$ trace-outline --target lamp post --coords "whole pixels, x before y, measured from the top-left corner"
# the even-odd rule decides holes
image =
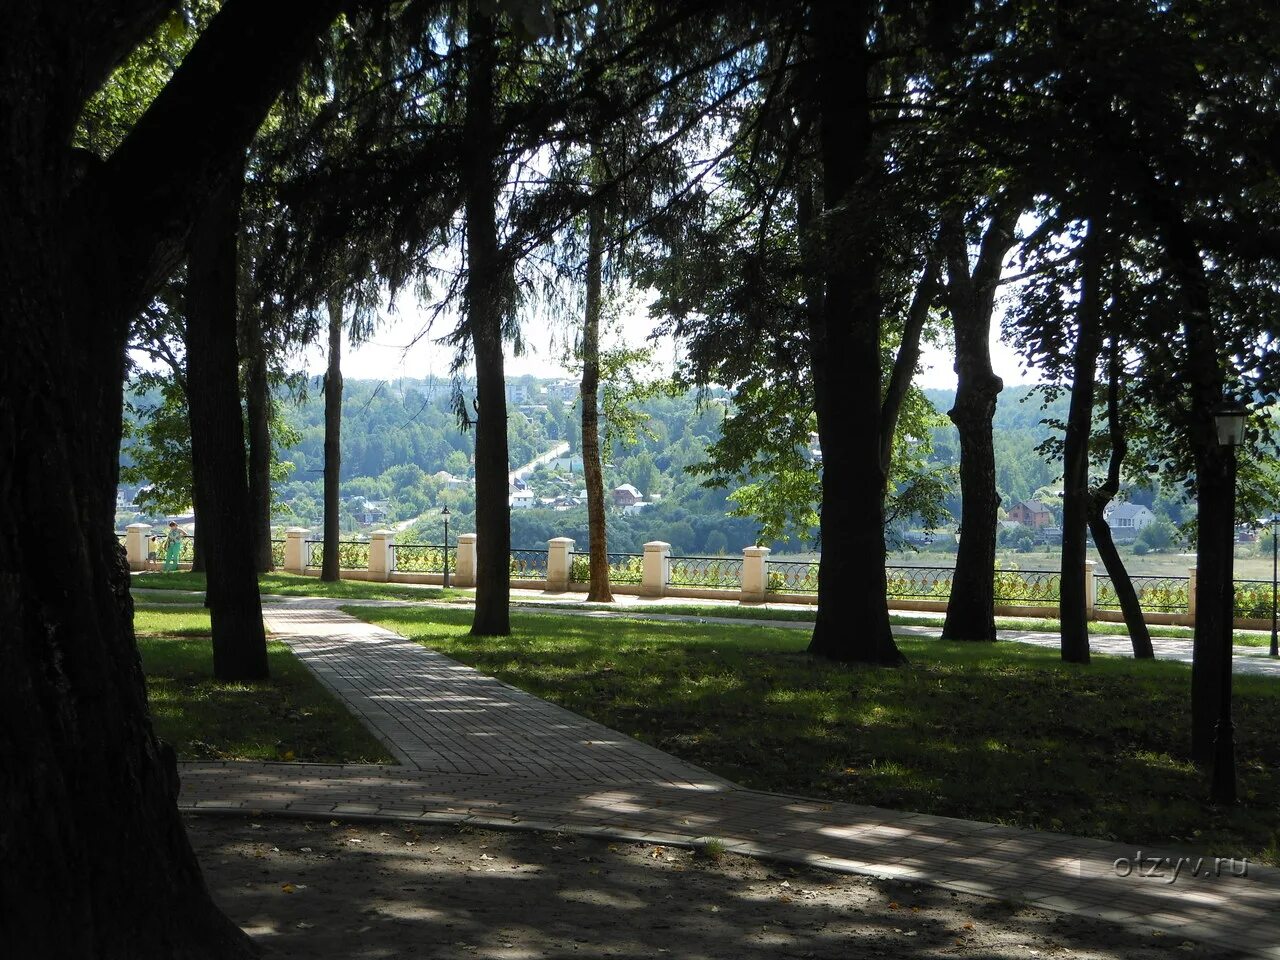
[[[443,547],[443,575],[442,584],[443,588],[448,588],[449,584],[449,542],[448,525],[450,512],[447,506],[442,509],[441,514],[444,524]]]
[[[1278,554],[1277,534],[1280,529],[1280,513],[1274,513],[1269,517],[1259,519],[1259,525],[1270,525],[1273,550],[1273,570],[1272,621],[1270,647],[1269,653],[1271,657],[1280,657],[1280,644],[1278,644],[1277,627],[1277,591],[1280,554]]]
[[[1211,793],[1213,800],[1220,803],[1234,803],[1237,797],[1233,723],[1231,715],[1233,634],[1234,618],[1234,573],[1233,569],[1235,517],[1236,449],[1243,444],[1246,410],[1241,405],[1221,409],[1215,416],[1218,444],[1227,449],[1227,511],[1229,536],[1224,559],[1226,574],[1223,594],[1225,619],[1221,665],[1219,716],[1215,738]]]

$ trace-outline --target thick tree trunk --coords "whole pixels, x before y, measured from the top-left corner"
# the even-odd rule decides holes
[[[597,200],[589,209],[586,301],[582,347],[583,371],[580,390],[582,406],[582,456],[587,494],[589,537],[590,584],[587,600],[597,602],[612,602],[607,551],[607,526],[599,432],[599,329],[601,312],[604,227],[601,205]]]
[[[892,638],[887,608],[884,527],[885,472],[881,460],[881,385],[879,257],[875,239],[860,232],[863,225],[849,207],[872,162],[872,129],[868,79],[872,66],[866,45],[871,19],[868,4],[829,2],[815,8],[813,41],[816,53],[824,218],[823,297],[818,309],[810,310],[810,351],[818,431],[823,454],[818,607],[809,651],[839,661],[896,665],[905,661]]]
[[[475,0],[468,4],[467,29],[466,143],[471,147],[465,176],[467,241],[466,324],[475,357],[478,417],[476,425],[476,522],[477,544],[476,603],[471,634],[485,636],[509,635],[510,551],[509,464],[502,331],[509,271],[501,265],[497,233],[498,182],[494,119],[496,44],[492,20]]]
[[[271,547],[271,435],[270,430],[271,402],[266,353],[260,316],[256,311],[246,319],[245,354],[245,384],[248,445],[248,485],[251,515],[249,533],[255,568],[260,573],[274,570]]]
[[[6,451],[0,512],[0,820],[0,943],[7,958],[234,958],[254,955],[248,939],[218,911],[207,894],[175,805],[178,786],[173,754],[154,737],[133,631],[128,574],[111,529],[118,464],[127,320],[156,290],[181,251],[193,208],[202,205],[221,165],[244,146],[334,3],[290,0],[265,5],[229,0],[180,68],[172,97],[163,93],[109,164],[88,170],[70,145],[85,96],[168,14],[169,3],[8,4],[0,44],[5,80],[0,89],[0,373],[0,450]]]
[[[215,677],[224,681],[264,680],[269,674],[261,606],[248,533],[250,518],[243,422],[238,388],[237,325],[237,242],[241,181],[235,180],[216,192],[194,225],[189,245],[189,273],[187,291],[187,371],[193,459],[211,482],[201,492],[201,506],[205,513],[198,521],[206,557],[206,596],[211,615]]]
[[[954,213],[942,231],[948,264],[947,305],[952,318],[956,345],[954,368],[958,378],[955,401],[948,415],[957,428],[960,446],[961,536],[942,635],[947,640],[995,641],[994,586],[997,523],[1000,499],[996,484],[992,423],[1003,382],[992,369],[989,341],[995,294],[1003,260],[1011,244],[1017,211],[999,211],[993,218],[982,241],[977,266],[970,272],[963,220]]]
[[[1097,218],[1090,217],[1082,250],[1082,288],[1078,314],[1077,334],[1073,362],[1073,378],[1064,445],[1064,491],[1060,591],[1061,657],[1066,662],[1088,663],[1090,659],[1084,568],[1087,557],[1087,531],[1090,503],[1089,476],[1089,441],[1091,435],[1097,361],[1101,346],[1100,312],[1101,298],[1102,239]]]
[[[325,417],[323,495],[323,540],[321,580],[336,583],[340,578],[339,542],[340,536],[341,417],[342,413],[343,380],[341,370],[341,357],[343,342],[343,306],[341,296],[334,295],[328,301],[328,364],[324,380]]]

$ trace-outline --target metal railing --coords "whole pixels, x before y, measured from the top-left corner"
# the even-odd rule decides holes
[[[1146,576],[1136,575],[1129,578],[1137,594],[1140,606],[1144,611],[1164,613],[1189,613],[1189,578],[1173,576]],[[1095,575],[1095,608],[1107,610],[1120,610],[1120,604],[1112,579],[1108,574]]]
[[[1238,618],[1259,619],[1271,620],[1273,607],[1273,581],[1237,580],[1234,585],[1234,616]]]
[[[285,561],[285,547],[286,541],[282,539],[274,539],[270,540],[272,565],[276,568],[283,568]]]
[[[444,569],[446,547],[439,545],[417,544],[393,544],[389,545],[391,570],[406,573],[443,573]]]
[[[945,600],[949,598],[954,570],[950,568],[927,566],[906,566],[888,565],[886,569],[887,594],[889,598],[904,599]]]
[[[643,554],[615,553],[606,553],[610,582],[614,584],[640,584],[643,580]],[[571,555],[570,568],[570,581],[578,583],[590,583],[590,566],[589,551],[575,552]]]
[[[1060,599],[1061,579],[1061,571],[1017,570],[997,570],[995,574],[994,587],[995,604],[1006,604],[1036,606],[1056,604]]]
[[[543,580],[547,579],[548,555],[548,550],[542,550],[512,549],[510,553],[510,575],[512,579],[531,580]]]
[[[677,587],[696,588],[740,588],[742,575],[743,559],[726,557],[670,557],[668,563],[668,585]]]
[[[768,560],[766,566],[766,590],[773,593],[816,593],[818,589],[818,561],[778,561]]]

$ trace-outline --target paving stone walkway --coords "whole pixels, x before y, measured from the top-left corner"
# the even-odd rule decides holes
[[[267,625],[385,742],[401,763],[397,766],[243,763],[183,764],[180,806],[205,812],[271,812],[298,815],[471,823],[498,827],[554,830],[672,844],[694,844],[714,837],[732,851],[849,872],[924,883],[1124,923],[1174,936],[1219,943],[1223,954],[1280,959],[1280,870],[1185,858],[1187,852],[1146,850],[1096,840],[748,790],[486,676],[391,633],[338,612],[339,601],[310,600],[267,607]]]

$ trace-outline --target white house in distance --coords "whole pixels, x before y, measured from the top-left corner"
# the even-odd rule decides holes
[[[509,498],[509,504],[512,509],[531,509],[539,505],[536,497],[532,491],[527,489],[516,489],[511,492]]]
[[[1116,540],[1135,539],[1139,532],[1155,520],[1155,516],[1147,507],[1129,502],[1112,502],[1104,509],[1103,516]]]

